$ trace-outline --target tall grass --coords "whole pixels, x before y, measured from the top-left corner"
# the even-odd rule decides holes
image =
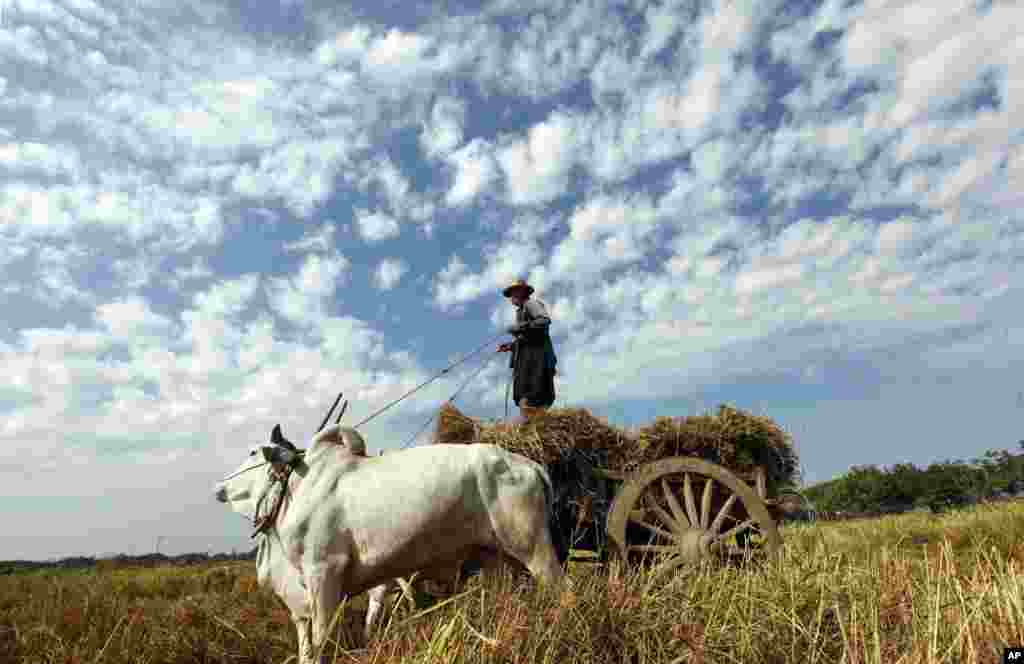
[[[383,634],[369,645],[356,642],[364,604],[351,601],[328,653],[337,652],[337,662],[412,663],[628,662],[643,663],[877,663],[1000,662],[1003,646],[1024,644],[1024,584],[1020,572],[1024,551],[1024,504],[985,506],[941,517],[913,514],[868,521],[786,527],[784,554],[774,562],[741,566],[706,563],[660,579],[655,570],[579,564],[570,571],[575,581],[573,592],[535,589],[504,574],[471,580],[460,594],[436,605],[423,600],[416,612],[399,606]],[[83,664],[209,662],[246,664],[283,662],[295,654],[295,636],[288,614],[271,593],[257,588],[251,563],[187,568],[109,569],[84,572],[34,572],[0,578],[0,662]]]

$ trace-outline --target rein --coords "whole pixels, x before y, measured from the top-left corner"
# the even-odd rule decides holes
[[[464,389],[482,370],[488,366],[486,358],[477,369],[469,375],[466,379],[458,388],[452,396],[448,399],[447,403],[453,403],[455,400]],[[438,411],[431,415],[420,429],[416,432],[402,445],[401,449],[405,449],[415,441],[431,423],[438,414]]]
[[[433,382],[470,358],[478,354],[486,347],[494,343],[495,340],[502,338],[505,334],[499,334],[489,339],[478,347],[452,363],[430,378],[385,406],[370,415],[353,426],[352,428],[357,429],[362,425],[368,422],[429,384]]]

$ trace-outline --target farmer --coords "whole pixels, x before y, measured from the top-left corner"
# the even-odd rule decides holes
[[[498,345],[498,352],[511,352],[510,366],[513,370],[513,398],[525,419],[552,405],[555,399],[554,377],[557,362],[549,332],[551,320],[545,304],[541,300],[529,298],[535,289],[520,278],[503,290],[503,295],[516,307],[516,323],[505,330],[515,336],[515,341]]]

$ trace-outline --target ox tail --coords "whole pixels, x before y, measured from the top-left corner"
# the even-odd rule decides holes
[[[543,466],[539,466],[538,470],[544,484],[545,494],[545,511],[549,537],[554,548],[560,565],[565,565],[570,555],[570,545],[566,535],[566,531],[559,522],[556,501],[556,493],[549,473]]]

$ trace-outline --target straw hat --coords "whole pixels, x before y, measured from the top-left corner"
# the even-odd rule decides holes
[[[534,292],[534,288],[522,279],[517,279],[503,290],[504,297],[509,297],[515,290],[524,290],[527,296]]]

